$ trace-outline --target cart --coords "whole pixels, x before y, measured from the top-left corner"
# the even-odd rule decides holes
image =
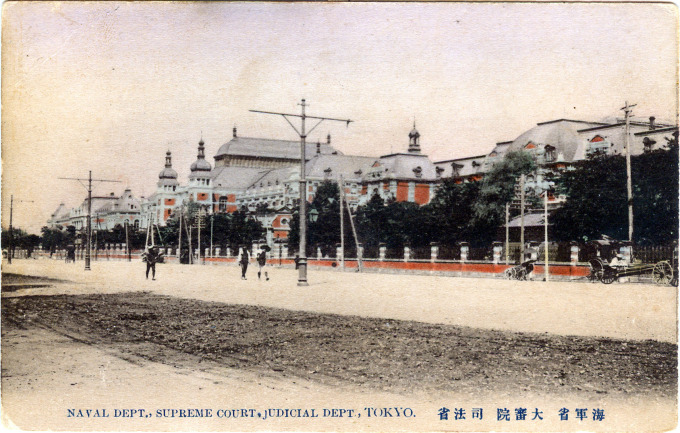
[[[522,280],[526,280],[528,275],[533,271],[534,267],[533,263],[537,260],[529,260],[519,265],[506,269],[504,273],[505,278],[509,279]]]
[[[674,284],[677,279],[677,271],[674,270],[669,261],[661,261],[655,264],[650,264],[634,265],[617,268],[604,264],[600,261],[602,267],[600,271],[596,271],[599,276],[600,281],[605,284],[610,284],[622,277],[647,274],[651,274],[654,283],[662,285]],[[594,270],[597,265],[593,266],[593,261],[591,261],[591,276]]]

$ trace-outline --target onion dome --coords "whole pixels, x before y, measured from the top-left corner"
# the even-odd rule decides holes
[[[209,172],[212,168],[211,164],[205,160],[205,154],[204,143],[202,139],[199,142],[197,160],[190,166],[190,170],[192,173],[198,171],[205,171]]]
[[[166,154],[166,158],[165,167],[159,174],[159,179],[177,179],[178,175],[176,171],[172,168],[171,157],[171,152],[168,150]]]

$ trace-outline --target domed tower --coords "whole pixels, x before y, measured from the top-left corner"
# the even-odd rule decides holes
[[[170,149],[166,153],[166,157],[165,166],[163,170],[159,173],[159,180],[157,184],[159,189],[168,191],[175,190],[179,184],[177,180],[178,175],[176,171],[172,168],[172,164],[171,159],[172,159]]]
[[[421,153],[420,147],[419,140],[420,135],[416,128],[415,121],[414,122],[413,128],[412,130],[409,134],[409,142],[408,153],[412,153],[419,154]]]
[[[212,168],[210,163],[205,160],[205,153],[204,142],[201,137],[201,139],[199,142],[197,160],[191,165],[190,170],[192,175],[197,172],[210,172]]]

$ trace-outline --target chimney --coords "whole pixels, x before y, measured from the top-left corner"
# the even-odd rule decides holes
[[[321,152],[321,146],[320,141],[317,141],[316,148],[316,154],[320,154]]]
[[[327,136],[327,144],[330,145],[331,143],[331,137],[330,132]]]
[[[235,125],[233,128],[233,138],[237,138],[237,129]]]
[[[656,117],[652,116],[650,117],[649,118],[649,129],[651,130],[655,130],[655,118]]]

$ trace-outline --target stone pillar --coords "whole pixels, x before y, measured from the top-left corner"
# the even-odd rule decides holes
[[[338,243],[336,245],[336,261],[340,262],[342,259],[342,250],[341,245],[342,244]]]
[[[251,257],[256,257],[257,255],[259,244],[258,242],[253,242],[252,246]]]
[[[195,257],[197,260],[200,252],[200,249],[196,248],[194,252]]]
[[[431,249],[431,257],[430,261],[432,262],[434,262],[437,260],[439,251],[439,243],[437,242],[432,242],[430,243]]]
[[[460,245],[460,258],[461,262],[465,262],[468,261],[469,247],[469,243],[467,242],[461,242]]]
[[[632,263],[632,247],[629,245],[624,246],[620,247],[620,253],[623,257],[626,262],[630,264]]]
[[[230,257],[232,256],[231,249],[230,247],[226,247],[226,257]]]
[[[384,243],[380,243],[379,246],[379,261],[383,261],[385,260],[386,252],[386,244]]]
[[[212,255],[210,253],[210,248],[205,248],[203,258],[207,258]]]
[[[574,242],[571,243],[570,252],[570,261],[572,266],[576,266],[578,262],[579,250],[580,250],[578,244]]]
[[[316,252],[317,254],[316,253],[317,257],[317,260],[321,260],[323,256],[322,255],[321,248],[317,246]]]
[[[357,246],[357,257],[358,259],[362,259],[363,258],[364,248],[362,243],[359,243]]]
[[[220,247],[216,247],[215,250],[215,254],[216,256],[220,256],[221,250],[221,248]]]
[[[493,242],[493,263],[496,264],[500,263],[503,250],[503,243],[499,242]]]
[[[404,262],[409,262],[410,260],[410,247],[408,246],[404,246]]]
[[[283,249],[282,247],[283,254],[283,258],[287,258],[289,254],[288,249],[288,244],[283,244]]]

